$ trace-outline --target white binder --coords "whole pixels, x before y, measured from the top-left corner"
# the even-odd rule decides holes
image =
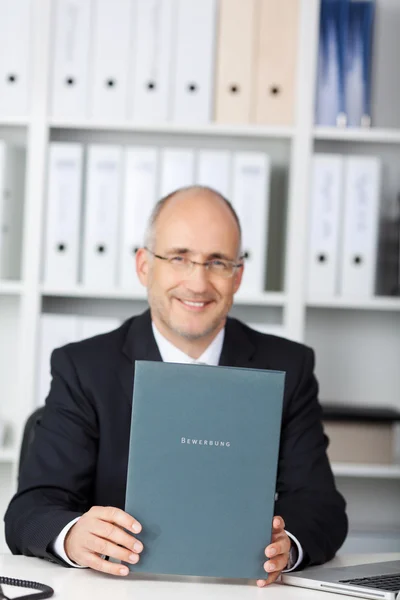
[[[308,253],[308,295],[310,299],[316,295],[332,296],[338,293],[339,280],[339,255],[340,233],[342,218],[343,177],[344,157],[339,155],[315,154],[312,161],[312,173],[310,215],[310,227]]]
[[[232,202],[240,221],[242,229],[242,249],[245,256],[243,281],[240,290],[245,294],[252,292],[258,293],[264,291],[265,287],[266,270],[269,205],[270,170],[270,160],[268,156],[262,153],[235,153],[233,160],[233,171]]]
[[[0,142],[0,278],[18,280],[21,275],[22,232],[23,220],[24,190],[26,158],[26,153],[24,148],[5,144],[4,140]]]
[[[47,195],[46,232],[44,260],[44,282],[51,285],[72,286],[78,284],[78,275],[81,229],[81,207],[82,187],[83,145],[68,143],[52,143],[49,150]]]
[[[216,0],[177,0],[178,6],[176,41],[176,60],[173,108],[173,118],[174,122],[199,123],[206,123],[212,120],[214,88],[215,41],[217,8]]]
[[[128,74],[132,51],[131,44],[133,5],[131,0],[95,0],[94,9],[93,32],[93,49],[91,66],[92,76],[89,114],[92,119],[104,121],[124,121],[127,117],[128,87]]]
[[[120,323],[119,319],[108,317],[85,317],[81,316],[77,317],[78,321],[78,326],[79,338],[83,340],[92,337],[109,332],[119,327]]]
[[[122,149],[117,146],[111,146],[91,145],[88,149],[86,192],[85,221],[83,264],[83,272],[82,281],[84,285],[105,289],[109,289],[116,285],[117,277],[117,264],[121,182],[122,168]]]
[[[136,0],[136,13],[134,21],[134,36],[135,44],[132,88],[132,106],[130,106],[129,115],[136,122],[154,123],[165,121],[170,118],[171,111],[172,77],[171,63],[172,59],[172,47],[173,21],[175,17],[176,0]]]
[[[196,181],[199,185],[210,187],[218,192],[228,199],[230,195],[231,173],[231,156],[229,152],[216,150],[201,150],[198,155],[198,165]]]
[[[37,406],[43,405],[50,389],[51,378],[50,367],[50,360],[53,350],[79,339],[78,317],[74,315],[42,314],[40,320],[37,358],[38,362],[37,369]]]
[[[167,148],[162,151],[161,160],[161,169],[160,196],[164,197],[180,188],[193,185],[194,181],[194,153],[191,149]]]
[[[158,160],[156,148],[137,147],[127,149],[125,157],[124,174],[122,239],[120,278],[119,284],[123,287],[131,289],[136,281],[135,264],[135,254],[138,248],[143,246],[146,227],[151,213],[157,201],[157,176]]]
[[[53,118],[60,119],[65,118],[78,119],[84,119],[87,115],[89,56],[89,52],[92,18],[92,0],[56,0],[54,4],[54,24],[53,55],[51,90],[51,113]]]
[[[29,111],[29,101],[31,78],[31,44],[32,0],[3,0],[0,4],[0,115],[5,117],[10,116],[26,116]]]
[[[377,157],[363,157],[351,156],[346,159],[345,170],[344,217],[344,229],[341,266],[341,292],[342,296],[372,297],[375,291],[375,287],[378,241],[380,199],[381,189],[381,163]]]

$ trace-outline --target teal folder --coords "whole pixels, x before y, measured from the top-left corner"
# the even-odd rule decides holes
[[[138,565],[128,565],[133,572],[160,574],[249,579],[266,578],[264,549],[270,543],[274,505],[285,373],[276,371],[143,361],[137,361],[135,368],[133,401],[125,510],[142,524],[142,532],[137,536],[145,546]]]

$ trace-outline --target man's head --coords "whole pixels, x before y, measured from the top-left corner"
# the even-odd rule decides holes
[[[192,355],[201,353],[223,327],[242,277],[243,267],[231,267],[240,263],[241,236],[240,227],[236,213],[225,198],[209,188],[195,186],[182,189],[168,196],[157,204],[150,219],[146,240],[146,247],[139,250],[136,256],[136,268],[141,283],[147,287],[149,304],[154,322],[162,334],[178,347]],[[183,265],[187,259],[202,263],[210,260],[225,264],[228,268],[218,272],[219,263],[208,269],[204,266],[188,264],[189,270]],[[164,260],[153,255],[175,260]]]

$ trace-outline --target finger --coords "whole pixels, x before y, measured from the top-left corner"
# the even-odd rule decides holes
[[[115,507],[103,507],[97,506],[90,509],[91,515],[104,521],[115,523],[121,527],[126,529],[135,533],[140,533],[142,527],[140,523],[134,518],[130,515],[124,511]]]
[[[281,535],[273,536],[273,542],[265,548],[265,555],[269,558],[273,558],[278,555],[283,554],[289,553],[291,545],[290,538],[285,533]]]
[[[286,566],[288,562],[289,556],[289,554],[281,554],[283,555],[276,556],[273,560],[269,560],[264,563],[264,568],[268,573],[272,573],[281,572]]]
[[[128,575],[129,571],[128,567],[123,565],[110,562],[102,559],[97,555],[88,551],[84,556],[81,562],[82,566],[86,566],[92,569],[106,573],[118,576],[124,576]]]
[[[276,581],[280,575],[281,574],[279,570],[278,572],[270,573],[268,574],[268,578],[265,580],[258,580],[264,584],[259,586],[260,587],[265,587],[270,585]]]
[[[273,531],[277,532],[285,529],[285,523],[283,518],[279,516],[275,516],[273,519]]]
[[[109,541],[89,533],[85,546],[86,549],[97,554],[104,555],[126,562],[133,564],[136,564],[139,560],[139,555],[129,550],[119,546]]]
[[[262,579],[261,580],[257,580],[257,586],[261,588],[261,587],[265,587],[267,583],[267,581]]]
[[[137,554],[143,551],[143,544],[132,535],[113,523],[108,522],[97,519],[94,519],[91,525],[90,530],[91,533],[99,537],[113,542],[130,550],[134,550]]]

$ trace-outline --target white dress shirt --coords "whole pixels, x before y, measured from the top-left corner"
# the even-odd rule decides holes
[[[218,366],[224,339],[225,329],[221,330],[198,359],[194,359],[183,352],[175,346],[162,335],[152,322],[153,333],[163,362],[190,364],[206,364],[212,366]],[[52,552],[71,566],[78,568],[84,568],[70,560],[66,554],[64,546],[65,538],[71,527],[78,521],[80,516],[66,525],[57,537],[53,543]],[[287,534],[296,545],[292,545],[289,557],[289,561],[285,572],[288,572],[296,568],[303,561],[303,550],[301,545],[295,536],[286,531]]]

